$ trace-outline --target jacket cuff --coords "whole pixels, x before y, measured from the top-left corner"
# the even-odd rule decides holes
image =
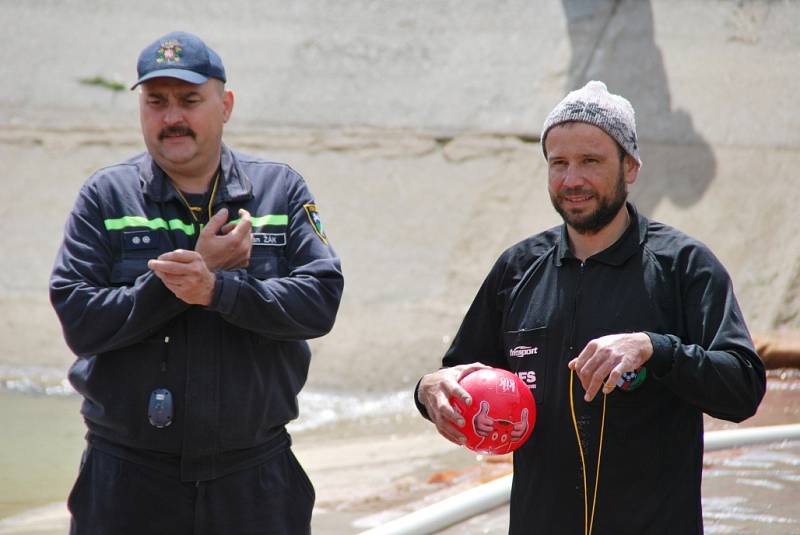
[[[238,270],[236,271],[220,271],[216,272],[216,276],[214,292],[211,303],[208,308],[227,315],[231,313],[235,304],[239,289],[242,283],[242,272]]]
[[[414,401],[417,408],[421,415],[426,419],[431,420],[424,405],[420,402],[418,397],[419,389],[422,378],[420,378],[415,387],[413,397],[414,395]]]
[[[664,377],[671,371],[674,360],[674,349],[672,341],[669,336],[661,334],[649,332],[644,333],[650,338],[653,349],[653,353],[646,366],[653,372],[656,377]]]

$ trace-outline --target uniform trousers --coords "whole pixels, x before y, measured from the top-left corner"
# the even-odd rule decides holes
[[[196,482],[183,482],[152,468],[128,461],[89,446],[85,452],[79,476],[68,499],[68,507],[72,515],[70,535],[238,535],[310,535],[310,522],[315,496],[312,484],[290,449],[283,450],[261,465],[232,473],[213,480]]]

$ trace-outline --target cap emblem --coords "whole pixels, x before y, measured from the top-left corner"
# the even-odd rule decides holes
[[[178,41],[173,39],[174,40],[168,40],[161,43],[161,47],[156,51],[156,62],[159,63],[168,63],[167,64],[180,62],[183,50]]]

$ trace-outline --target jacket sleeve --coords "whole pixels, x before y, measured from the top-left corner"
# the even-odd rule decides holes
[[[684,340],[673,334],[648,333],[653,344],[654,352],[648,364],[656,379],[670,388],[680,397],[716,418],[739,422],[753,415],[765,393],[766,378],[764,365],[755,350],[733,290],[732,282],[728,274],[713,254],[702,246],[698,246],[689,253],[685,262],[679,262],[678,268],[683,274],[681,287],[684,328],[687,335]]]
[[[60,321],[67,344],[76,355],[85,357],[123,347],[139,341],[189,306],[178,299],[149,270],[136,278],[131,286],[112,286],[111,279],[113,257],[96,190],[88,183],[83,186],[65,227],[64,238],[56,258],[49,285],[50,299]]]
[[[321,229],[319,235],[305,207],[315,203],[303,179],[291,170],[288,177],[288,220],[286,255],[289,265],[289,276],[258,279],[243,269],[218,272],[213,300],[209,308],[219,312],[230,323],[276,340],[300,340],[322,336],[332,329],[343,290],[343,277],[339,260]]]

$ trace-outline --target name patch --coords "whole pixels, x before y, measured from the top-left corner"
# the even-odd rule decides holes
[[[253,246],[286,246],[286,233],[252,233]]]

